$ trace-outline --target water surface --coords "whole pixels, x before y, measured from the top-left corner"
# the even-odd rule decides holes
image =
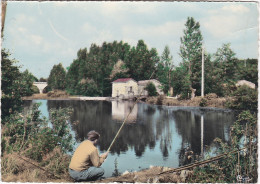
[[[207,149],[214,149],[213,140],[218,137],[227,142],[229,138],[228,130],[230,126],[234,121],[234,112],[214,109],[191,107],[174,107],[160,106],[138,103],[135,107],[133,102],[125,101],[89,101],[67,100],[35,100],[31,101],[25,101],[26,108],[37,102],[43,103],[40,108],[44,116],[49,117],[48,113],[51,108],[68,107],[72,107],[74,111],[70,120],[73,133],[77,142],[76,148],[79,143],[87,138],[87,133],[91,130],[97,130],[101,135],[97,146],[101,154],[105,152],[108,148],[117,132],[122,124],[123,120],[132,108],[133,110],[114,144],[111,149],[111,153],[102,166],[105,170],[105,177],[109,177],[118,172],[122,173],[127,170],[130,171],[135,171],[147,168],[151,166],[160,166],[177,167],[183,164],[183,150],[188,147],[197,155],[202,155]]]

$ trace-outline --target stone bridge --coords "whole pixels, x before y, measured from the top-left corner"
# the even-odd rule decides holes
[[[47,82],[34,82],[33,84],[34,86],[35,84],[36,88],[37,86],[40,92],[40,94],[43,93],[43,89],[48,85]]]

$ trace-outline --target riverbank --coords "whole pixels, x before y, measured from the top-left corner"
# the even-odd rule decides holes
[[[33,94],[32,96],[22,97],[22,100],[33,100],[37,99],[54,100],[95,100],[97,101],[108,100],[109,102],[110,98],[108,97],[91,97],[75,96],[64,95],[60,96],[48,96],[48,94]]]
[[[214,94],[208,94],[203,98],[199,96],[192,99],[186,100],[180,100],[174,97],[161,96],[151,97],[144,97],[140,100],[145,103],[157,105],[173,106],[177,106],[202,107],[225,108],[226,108],[226,102],[230,99],[223,97],[218,97]],[[21,99],[26,100],[42,99],[51,100],[84,100],[107,101],[116,100],[115,98],[107,97],[95,97],[75,96],[71,96],[67,94],[64,92],[55,92],[57,93],[39,94],[33,94],[32,96],[24,97]]]
[[[1,178],[3,182],[39,182],[68,183],[72,183],[75,181],[70,177],[68,172],[62,173],[64,174],[54,176],[50,175],[52,172],[49,166],[42,167],[40,168],[36,162],[28,158],[23,158],[23,160],[16,154],[9,154],[4,156],[4,158],[1,158],[8,161],[4,163],[6,167],[7,165],[8,172],[2,173],[2,178]],[[187,181],[188,177],[192,175],[193,171],[183,170],[179,172],[171,173],[163,173],[172,169],[172,168],[156,166],[151,166],[150,168],[139,171],[131,172],[125,171],[122,175],[113,177],[106,178],[92,182],[90,183],[107,183],[118,182],[123,183],[121,182],[130,183],[184,183]],[[62,164],[68,166],[69,160],[71,159],[68,159]]]
[[[153,97],[148,97],[145,101],[146,103],[151,104],[157,105],[174,106],[180,106],[199,107],[205,107],[222,108],[226,108],[226,102],[230,99],[223,97],[218,97],[214,94],[208,94],[210,95],[206,95],[204,98],[199,96],[192,99],[186,100],[180,100],[176,98],[172,97],[161,96]]]

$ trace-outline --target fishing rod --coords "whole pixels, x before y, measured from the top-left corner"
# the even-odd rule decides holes
[[[206,160],[201,161],[186,165],[176,168],[171,169],[167,171],[162,171],[164,172],[159,173],[159,175],[164,174],[176,172],[184,170],[190,169],[197,166],[207,164],[211,162],[219,160],[223,158],[229,154],[233,154],[239,152],[243,150],[248,149],[248,147],[243,147],[245,148],[241,148],[237,150],[232,151],[228,153],[224,153],[220,155],[213,157],[210,158]],[[258,148],[254,148],[252,149],[256,149]]]
[[[139,95],[139,98],[137,98],[133,106],[128,114],[124,120],[116,135],[115,136],[108,149],[107,152],[109,152],[111,148],[119,134],[125,123],[129,116],[133,110],[135,106],[140,99],[140,97],[144,90],[144,87]],[[149,79],[150,80],[153,75],[155,71],[156,70],[154,70]]]

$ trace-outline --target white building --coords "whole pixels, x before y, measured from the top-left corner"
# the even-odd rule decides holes
[[[134,79],[130,78],[120,78],[122,79],[118,79],[112,82],[112,97],[118,97],[123,98],[132,97],[138,95],[138,85],[136,81]]]

